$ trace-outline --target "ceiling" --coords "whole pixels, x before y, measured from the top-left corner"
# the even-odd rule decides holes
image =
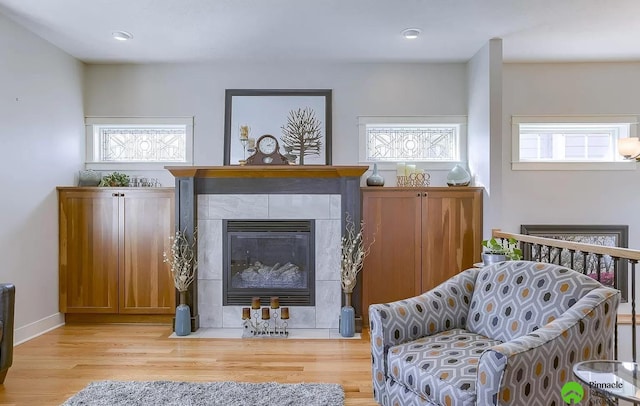
[[[88,63],[129,63],[215,61],[309,61],[402,62],[466,62],[492,38],[503,38],[503,54],[505,62],[592,61],[640,61],[640,1],[636,0],[0,0],[0,12],[75,57]],[[412,27],[422,29],[422,35],[416,40],[403,39],[400,31]],[[111,33],[119,30],[131,32],[135,38],[125,42],[113,40]]]

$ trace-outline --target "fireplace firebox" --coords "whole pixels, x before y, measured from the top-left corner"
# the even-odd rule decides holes
[[[269,305],[269,297],[274,296],[280,297],[280,304],[286,306],[315,306],[315,220],[223,220],[223,305],[239,305],[246,306],[250,304],[252,297],[261,297],[261,305]]]

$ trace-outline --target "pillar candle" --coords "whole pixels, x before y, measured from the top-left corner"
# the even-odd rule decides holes
[[[250,149],[255,149],[256,143],[256,139],[254,138],[249,138],[248,141],[247,148]]]
[[[411,165],[406,165],[406,176],[409,176],[415,173],[416,173],[416,165],[414,164],[409,164]]]
[[[267,320],[270,319],[270,309],[266,307],[262,308],[262,318],[263,320]]]
[[[281,310],[281,319],[285,320],[289,319],[289,308],[287,307],[282,307]]]
[[[275,297],[271,297],[270,302],[270,307],[273,309],[277,309],[280,307],[279,304],[279,297],[273,296]]]
[[[242,318],[243,320],[250,319],[250,308],[246,307],[245,307],[243,308],[242,309]]]
[[[397,163],[396,176],[405,176],[406,166],[406,164],[404,163]]]
[[[260,304],[260,298],[258,297],[252,297],[252,304],[251,308],[254,309],[259,309],[261,307]]]

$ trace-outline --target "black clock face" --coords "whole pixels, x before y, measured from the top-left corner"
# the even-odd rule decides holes
[[[274,153],[276,150],[277,140],[276,142],[275,138],[269,137],[264,137],[259,140],[258,148],[260,152],[266,155],[270,155]]]

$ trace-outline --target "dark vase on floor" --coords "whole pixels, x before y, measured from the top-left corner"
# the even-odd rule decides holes
[[[180,304],[176,307],[175,324],[175,332],[177,336],[185,336],[190,334],[191,330],[190,311],[190,307],[186,303],[186,291],[180,291]]]
[[[352,293],[345,292],[345,306],[343,306],[341,310],[339,328],[341,336],[346,337],[353,337],[355,334],[355,313],[354,309],[351,305],[351,297]]]

